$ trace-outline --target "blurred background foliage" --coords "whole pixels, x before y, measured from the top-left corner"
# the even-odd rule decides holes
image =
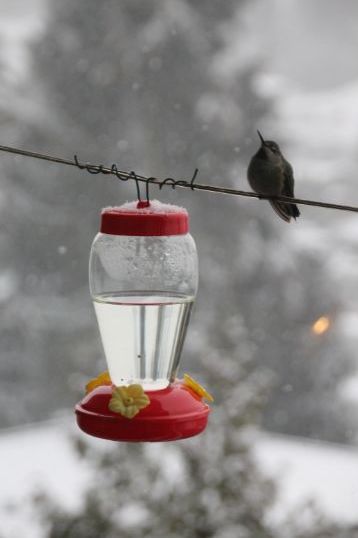
[[[137,536],[241,538],[278,536],[355,538],[357,530],[340,528],[317,518],[308,533],[291,521],[284,529],[271,530],[264,516],[274,496],[274,485],[260,474],[250,454],[250,431],[261,424],[267,430],[351,444],[357,439],[356,404],[342,396],[341,386],[356,370],[356,339],[343,328],[352,311],[356,234],[344,232],[341,221],[351,230],[349,217],[303,207],[300,221],[285,227],[263,202],[165,188],[159,193],[153,186],[150,195],[188,208],[200,258],[200,289],[182,360],[182,369],[192,372],[215,394],[216,402],[208,432],[198,439],[177,443],[174,448],[122,446],[101,454],[78,442],[83,455],[94,459],[100,488],[95,484],[85,499],[83,513],[72,516],[42,501],[49,538]],[[118,163],[120,168],[158,177],[190,178],[196,166],[200,169],[198,181],[246,189],[245,169],[257,146],[256,129],[260,128],[268,138],[277,138],[294,167],[296,154],[303,183],[297,183],[297,195],[315,198],[338,194],[334,186],[342,179],[339,167],[327,179],[326,191],[312,178],[326,174],[324,165],[311,167],[289,126],[282,126],[285,87],[274,92],[265,78],[268,60],[262,48],[250,46],[253,7],[246,0],[202,3],[185,0],[122,1],[66,0],[46,3],[47,17],[42,33],[30,47],[30,68],[21,83],[14,84],[3,68],[0,108],[0,122],[8,144],[67,157],[77,153],[81,159],[104,164]],[[135,186],[46,163],[3,156],[0,163],[2,180],[0,245],[3,253],[0,280],[1,321],[0,424],[4,427],[47,418],[69,409],[82,395],[85,382],[106,367],[87,287],[87,264],[91,242],[98,229],[100,207],[119,204],[135,197]],[[322,335],[311,330],[316,318],[328,316],[332,327]],[[182,471],[169,481],[171,463],[162,464],[172,449]],[[136,525],[126,524],[125,510],[135,505]],[[354,182],[344,176],[343,195]],[[352,156],[351,169],[357,170],[357,162]],[[264,12],[256,28],[262,28]]]

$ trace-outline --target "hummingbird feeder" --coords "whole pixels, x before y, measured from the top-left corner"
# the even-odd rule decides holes
[[[189,232],[188,214],[185,209],[156,201],[146,202],[139,201],[104,209],[101,216],[101,227],[92,244],[89,269],[90,290],[97,318],[108,369],[87,384],[87,394],[76,407],[77,423],[86,434],[117,441],[169,441],[193,436],[205,430],[210,409],[203,399],[212,400],[210,394],[187,374],[181,381],[177,376],[181,353],[198,283],[198,263],[195,243]]]

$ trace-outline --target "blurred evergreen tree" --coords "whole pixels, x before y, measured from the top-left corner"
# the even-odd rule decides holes
[[[188,3],[154,2],[144,9],[140,2],[110,2],[100,5],[87,2],[54,4],[54,19],[37,59],[42,70],[56,59],[58,76],[50,80],[52,105],[66,112],[66,121],[73,121],[88,139],[86,149],[92,157],[98,136],[102,134],[113,147],[113,141],[119,140],[119,148],[126,148],[126,156],[132,155],[131,168],[147,168],[157,175],[175,175],[181,172],[179,166],[183,158],[194,165],[204,147],[212,147],[216,137],[211,129],[207,129],[196,112],[199,100],[213,84],[209,67],[211,58],[219,41],[208,27],[204,9]],[[207,433],[199,438],[168,446],[161,445],[145,446],[125,445],[102,454],[93,452],[100,486],[89,489],[82,512],[76,515],[66,514],[53,508],[47,508],[48,537],[117,536],[191,536],[236,536],[269,537],[270,533],[264,522],[264,513],[272,498],[273,485],[261,477],[250,455],[247,426],[255,421],[257,412],[265,395],[266,377],[260,372],[253,371],[252,364],[244,359],[239,362],[231,354],[236,337],[218,359],[213,349],[202,343],[201,354],[204,358],[206,380],[219,384],[222,403],[213,416],[211,426]],[[201,159],[206,172],[223,173],[227,168],[218,158],[215,170],[207,149]],[[128,525],[128,512],[134,508],[134,526]],[[217,3],[216,14],[219,22],[224,15]],[[219,88],[214,88],[211,101],[223,91]],[[71,89],[63,85],[64,95],[58,88],[71,79]],[[177,474],[170,468],[180,464],[182,470]],[[112,89],[118,81],[118,95]],[[187,202],[193,204],[190,196],[184,196]],[[91,133],[96,129],[97,136],[91,139]],[[209,210],[216,207],[211,199]],[[73,91],[80,85],[84,91]],[[81,239],[73,237],[74,245]],[[165,462],[173,451],[173,458]]]
[[[251,136],[264,117],[269,121],[270,103],[258,94],[257,77],[260,71],[260,57],[245,58],[245,29],[240,16],[248,3],[236,2],[201,4],[158,0],[144,4],[138,0],[119,2],[110,0],[100,5],[94,0],[65,1],[49,4],[50,17],[46,32],[33,50],[33,72],[26,91],[31,108],[14,144],[70,156],[76,151],[83,160],[117,162],[124,168],[161,176],[190,177],[196,165],[200,170],[198,181],[237,185],[245,174],[245,165],[258,144]],[[235,353],[238,361],[252,360],[275,375],[275,388],[266,408],[265,425],[273,429],[337,440],[350,438],[344,417],[348,415],[336,396],[337,386],[347,373],[350,361],[340,337],[332,332],[319,339],[311,337],[310,326],[316,316],[342,308],[334,297],[325,265],[295,246],[288,231],[261,202],[180,191],[162,190],[160,197],[188,207],[201,261],[201,284],[194,319],[186,349],[186,364],[194,368],[199,355],[205,355],[203,340],[210,342],[210,348]],[[97,230],[99,207],[134,197],[134,187],[102,176],[90,176],[72,169],[26,160],[26,166],[9,165],[6,171],[13,204],[7,204],[2,215],[3,222],[12,224],[7,234],[7,266],[15,268],[16,292],[1,317],[7,382],[3,392],[12,404],[1,409],[2,423],[42,418],[79,397],[85,377],[104,367],[102,354],[87,289],[87,260],[91,241]],[[243,47],[228,70],[223,68],[233,29],[242,39]],[[230,330],[241,345],[227,343]],[[26,383],[27,390],[19,394],[13,389]]]
[[[298,392],[312,375],[306,361],[295,360],[294,367],[282,367],[288,355],[301,359],[307,327],[285,332],[281,326],[292,305],[290,290],[297,277],[297,268],[292,266],[278,225],[254,204],[203,194],[181,192],[181,199],[190,210],[201,257],[201,288],[191,342],[186,346],[187,360],[200,361],[202,376],[218,400],[208,431],[199,438],[170,445],[137,446],[125,445],[103,453],[93,452],[97,480],[86,496],[82,512],[75,515],[45,505],[49,538],[98,538],[147,536],[162,537],[269,538],[273,535],[264,519],[273,497],[273,485],[261,476],[250,454],[251,426],[259,422],[260,411],[266,399],[270,370],[277,370],[278,385],[302,378]],[[198,165],[201,179],[223,183],[245,172],[237,167],[237,159],[246,163],[256,144],[247,135],[269,109],[269,103],[259,97],[254,86],[259,64],[242,62],[241,68],[221,79],[216,70],[225,41],[225,27],[243,8],[246,2],[202,3],[161,0],[145,3],[138,1],[67,0],[50,3],[50,21],[44,37],[34,49],[34,73],[29,98],[34,105],[33,114],[18,138],[19,145],[70,156],[76,150],[83,159],[116,161],[125,168],[160,176],[188,177]],[[17,213],[12,225],[13,248],[9,249],[9,263],[16,267],[21,289],[5,314],[5,332],[18,364],[14,383],[27,385],[26,395],[14,394],[13,412],[21,419],[41,417],[68,401],[69,386],[79,388],[84,374],[92,375],[99,352],[98,334],[89,315],[86,265],[91,238],[96,233],[99,207],[133,197],[134,189],[99,176],[91,177],[76,171],[30,163],[25,168],[8,169],[15,204],[4,213],[5,220]],[[293,423],[300,409],[286,396],[271,413],[290,408],[289,418]],[[311,404],[305,416],[306,422],[314,415],[316,431],[322,431],[324,398],[318,415]],[[307,289],[315,302],[326,288],[314,279]],[[313,304],[301,302],[297,315],[306,319],[312,314]],[[162,197],[178,202],[177,193],[165,192]],[[82,447],[87,458],[92,449]]]
[[[207,367],[212,376],[225,388],[225,399],[220,407],[216,407],[207,430],[199,437],[174,443],[134,444],[122,444],[99,451],[81,440],[77,440],[77,448],[83,456],[95,466],[95,480],[85,496],[82,510],[75,514],[61,510],[47,501],[41,505],[48,530],[47,538],[87,538],[100,536],[106,538],[118,536],[129,538],[144,536],[160,538],[186,537],[191,538],[225,538],[236,537],[269,538],[273,535],[265,522],[265,514],[274,497],[273,484],[262,476],[250,454],[250,443],[254,437],[250,426],[256,418],[265,396],[265,379],[252,369],[250,364],[240,365],[229,356],[222,355],[220,359],[223,368],[218,368],[217,356],[207,357]],[[237,383],[229,380],[229,375],[234,373],[240,376],[242,384],[239,388]]]

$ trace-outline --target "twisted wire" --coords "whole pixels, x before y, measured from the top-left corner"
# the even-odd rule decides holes
[[[196,182],[199,171],[197,168],[189,180],[182,179],[176,180],[170,177],[164,179],[160,179],[152,176],[148,177],[138,174],[133,171],[121,171],[115,163],[110,166],[106,166],[102,164],[93,164],[86,162],[81,162],[75,154],[72,160],[13,147],[0,145],[0,151],[43,160],[54,163],[72,166],[94,175],[99,174],[116,176],[121,181],[127,181],[132,180],[136,183],[137,199],[141,200],[139,184],[145,183],[146,200],[149,202],[149,186],[154,185],[158,186],[160,190],[165,186],[169,186],[173,188],[188,188],[193,191],[196,190],[222,194],[254,198],[263,199],[278,200],[284,203],[288,204],[292,203],[353,212],[358,212],[358,207],[349,205],[337,204],[307,199],[293,198],[285,196],[271,196],[263,195],[253,192],[205,184]]]

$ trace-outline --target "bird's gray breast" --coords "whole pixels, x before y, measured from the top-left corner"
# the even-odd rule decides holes
[[[275,196],[281,194],[284,182],[284,172],[282,166],[278,164],[274,164],[268,161],[258,158],[254,156],[251,160],[248,169],[248,180],[251,187],[255,192],[262,194]]]

